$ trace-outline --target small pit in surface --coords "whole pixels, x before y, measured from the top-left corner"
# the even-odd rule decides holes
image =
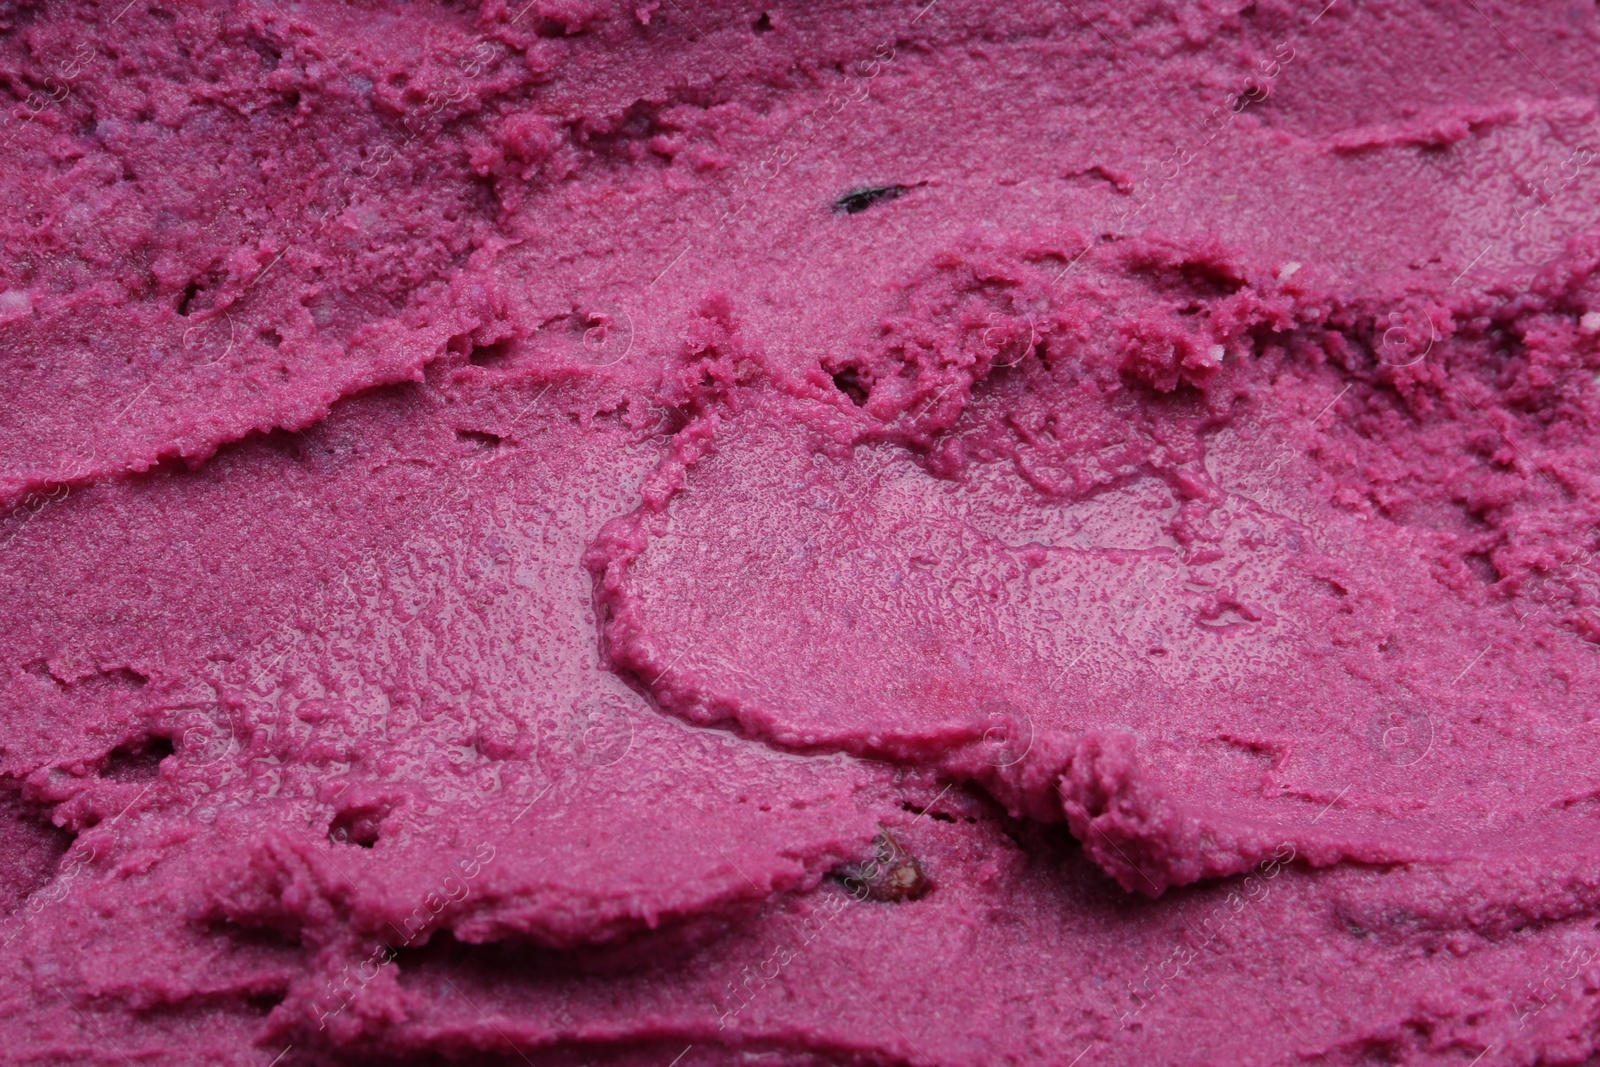
[[[365,806],[341,811],[330,824],[328,836],[333,843],[352,845],[363,848],[373,848],[379,839],[382,821],[387,814],[386,810],[376,807]]]
[[[835,386],[850,399],[853,404],[858,407],[865,405],[869,398],[869,389],[861,382],[857,369],[848,367],[832,375],[832,380]]]

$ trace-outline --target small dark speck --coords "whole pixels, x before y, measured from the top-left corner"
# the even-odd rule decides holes
[[[909,190],[904,184],[862,188],[848,193],[838,199],[834,204],[833,209],[836,213],[857,214],[882,201],[891,201],[898,198]]]

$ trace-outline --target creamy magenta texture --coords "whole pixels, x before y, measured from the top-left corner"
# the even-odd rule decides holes
[[[1591,2],[1460,0],[758,4],[544,0],[466,2],[0,3],[0,368],[0,1062],[22,1064],[1201,1065],[1600,1064],[1600,20]]]

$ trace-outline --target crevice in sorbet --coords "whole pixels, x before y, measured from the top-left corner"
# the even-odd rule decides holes
[[[842,393],[857,407],[864,406],[870,398],[870,390],[862,381],[856,368],[847,367],[831,375],[834,385]]]
[[[101,769],[101,776],[123,783],[151,781],[158,776],[161,762],[174,754],[175,746],[170,738],[158,734],[129,741],[117,746],[107,755]]]
[[[503,440],[501,436],[491,432],[465,429],[457,429],[456,436],[475,451],[492,452],[500,446]]]
[[[512,349],[512,342],[508,340],[497,341],[497,342],[473,345],[468,356],[468,361],[473,367],[498,367],[507,362],[510,357]]]

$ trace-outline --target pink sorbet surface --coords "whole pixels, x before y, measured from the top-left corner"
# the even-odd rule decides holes
[[[0,1064],[1053,1067],[1600,1064],[1600,16],[1589,0],[932,0],[808,3],[653,0],[144,0],[0,2],[0,667]]]

